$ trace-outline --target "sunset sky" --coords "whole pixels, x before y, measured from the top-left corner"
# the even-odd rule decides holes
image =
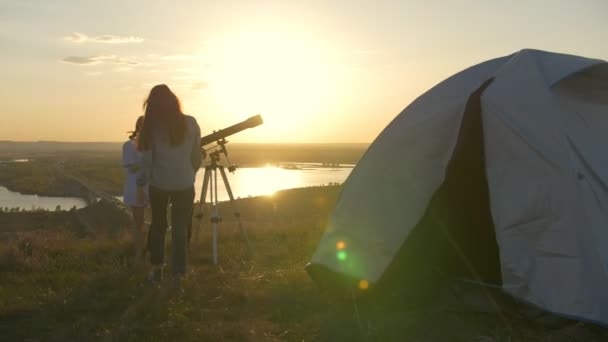
[[[122,141],[142,110],[141,105],[151,87],[159,82],[169,85],[181,99],[184,111],[198,119],[204,135],[260,113],[265,121],[265,125],[234,136],[234,142],[371,142],[404,107],[428,88],[464,68],[488,59],[509,54],[524,48],[533,48],[608,59],[608,0],[559,1],[555,0],[472,1],[468,0],[330,1],[206,1],[110,0],[100,1],[0,0],[0,140]]]

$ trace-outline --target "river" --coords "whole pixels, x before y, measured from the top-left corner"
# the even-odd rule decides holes
[[[5,187],[0,186],[0,208],[6,209],[6,208],[10,209],[19,208],[23,210],[32,210],[36,209],[55,210],[58,206],[63,210],[67,210],[73,207],[80,208],[84,207],[88,204],[83,199],[71,197],[56,197],[22,194],[18,192],[14,192],[9,190]]]
[[[278,191],[288,189],[332,184],[344,182],[352,170],[352,166],[331,168],[315,164],[284,164],[283,167],[272,166],[253,168],[238,168],[235,173],[228,173],[227,176],[235,198],[242,198],[255,196],[270,195]],[[0,208],[13,208],[17,207],[27,210],[37,209],[54,210],[59,206],[65,210],[75,207],[81,208],[87,205],[82,199],[69,197],[53,197],[21,194],[0,186]],[[204,168],[197,173],[195,185],[196,195],[195,200],[199,200],[203,182]],[[229,199],[218,171],[218,199],[223,202]]]

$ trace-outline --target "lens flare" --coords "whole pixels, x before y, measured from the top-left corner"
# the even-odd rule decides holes
[[[336,243],[336,247],[338,250],[342,250],[346,248],[346,243],[343,241],[339,241]]]
[[[369,282],[367,280],[363,279],[364,280],[360,280],[358,285],[359,287],[359,289],[363,290],[367,290],[369,286]]]
[[[346,251],[342,250],[341,250],[337,252],[337,256],[338,260],[343,261],[345,261],[347,259],[347,255]]]

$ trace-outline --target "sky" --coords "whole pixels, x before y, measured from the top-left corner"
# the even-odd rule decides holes
[[[604,0],[513,0],[509,1],[433,0],[370,1],[350,0],[252,1],[76,0],[0,1],[0,140],[32,141],[43,140],[68,141],[125,141],[138,116],[143,114],[142,105],[152,85],[163,83],[171,87],[181,100],[184,112],[197,118],[204,135],[239,122],[259,112],[265,121],[264,125],[233,135],[230,141],[263,143],[297,142],[326,143],[370,143],[394,117],[413,100],[431,87],[454,73],[485,60],[510,54],[526,47],[608,60],[608,1]]]

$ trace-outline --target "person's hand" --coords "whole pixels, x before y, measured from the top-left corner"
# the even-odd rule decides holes
[[[145,201],[145,194],[144,187],[140,186],[137,186],[136,197],[136,204],[139,206],[143,206]]]

